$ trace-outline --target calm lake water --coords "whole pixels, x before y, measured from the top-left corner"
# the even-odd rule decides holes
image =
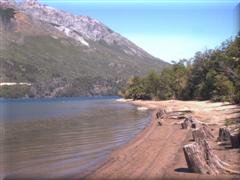
[[[136,107],[126,103],[117,102],[116,98],[110,97],[108,98],[63,98],[47,100],[42,99],[38,100],[0,100],[0,178],[7,177],[37,178],[82,177],[93,170],[107,159],[111,152],[129,141],[149,123],[149,112],[138,111]]]

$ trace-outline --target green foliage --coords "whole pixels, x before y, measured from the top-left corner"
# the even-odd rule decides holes
[[[181,63],[177,64],[175,64],[170,68],[166,68],[159,74],[154,71],[151,71],[147,76],[142,78],[138,77],[134,77],[128,82],[127,86],[123,91],[122,93],[126,98],[141,99],[142,96],[146,99],[163,99],[161,100],[170,99],[181,99],[184,95],[185,91],[184,90],[186,86],[187,80],[186,82],[188,72],[187,68]]]
[[[147,85],[145,80],[137,76],[135,76],[130,78],[127,84],[127,86],[122,92],[125,98],[131,98],[135,100],[138,99],[150,99],[150,95],[148,94]]]
[[[159,90],[160,82],[159,76],[155,71],[151,71],[146,77],[143,81],[144,83],[142,84],[143,88],[141,88],[146,90],[146,94],[149,100],[152,96],[153,99],[155,94],[159,94]]]
[[[228,101],[238,103],[240,103],[240,38],[236,37],[235,39],[226,41],[218,48],[214,50],[208,50],[204,52],[197,52],[191,61],[182,60],[178,63],[174,63],[171,67],[165,69],[159,74],[152,72],[145,77],[136,79],[126,86],[124,92],[129,92],[130,89],[135,90],[128,94],[122,93],[126,97],[135,99],[135,95],[140,98],[139,94],[149,95],[152,99],[159,99],[163,100],[168,99],[180,99],[187,100],[191,99],[219,101]]]
[[[14,9],[12,8],[1,8],[0,6],[0,29],[2,29],[3,27],[3,29],[8,31],[9,30],[10,30],[12,26],[11,19],[14,18],[15,13],[16,13]]]
[[[210,100],[217,101],[229,101],[233,102],[238,103],[240,84],[239,85],[240,79],[240,72],[239,74],[240,63],[239,59],[240,55],[239,49],[240,49],[239,37],[236,37],[235,40],[226,41],[217,49],[213,50],[209,50],[203,53],[197,53],[194,58],[194,62],[191,67],[191,71],[188,82],[188,87],[190,91],[189,95],[191,99]]]
[[[30,87],[25,85],[14,85],[12,86],[1,86],[0,89],[0,97],[7,98],[19,98],[32,96],[31,95]]]
[[[13,18],[15,14],[15,10],[12,8],[5,8],[7,9],[0,8],[0,16],[2,21],[4,25],[10,22],[11,18]]]
[[[162,87],[160,88],[164,89],[165,93],[165,95],[161,95],[160,98],[161,100],[161,96],[164,99],[183,99],[183,98],[185,95],[185,89],[187,81],[188,70],[183,63],[185,62],[181,62],[176,64],[175,64],[170,68],[165,69],[161,74],[160,76]]]
[[[35,93],[36,97],[45,97],[47,95],[67,96],[94,95],[116,95],[122,85],[126,83],[127,79],[133,75],[145,75],[149,70],[154,69],[160,71],[169,64],[153,59],[143,59],[125,54],[116,49],[104,46],[96,42],[88,41],[91,45],[91,49],[78,45],[74,44],[75,42],[69,39],[59,38],[54,38],[50,36],[25,36],[22,41],[14,40],[14,37],[11,32],[8,36],[2,33],[0,36],[3,40],[2,48],[0,48],[0,80],[3,82],[27,82],[33,84],[36,90]],[[64,86],[64,90],[56,94],[54,91],[59,89]],[[64,82],[56,83],[56,79],[66,79]],[[99,87],[94,87],[94,85]]]

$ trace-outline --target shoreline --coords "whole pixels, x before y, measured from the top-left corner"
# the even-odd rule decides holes
[[[149,123],[143,130],[127,143],[120,148],[113,151],[105,162],[96,169],[88,174],[85,178],[88,179],[136,179],[143,178],[141,179],[150,178],[174,178],[172,179],[181,178],[215,178],[226,179],[236,177],[232,175],[225,174],[218,176],[201,175],[189,172],[183,155],[182,149],[183,145],[188,143],[192,137],[190,132],[186,130],[180,129],[179,125],[173,124],[177,120],[168,119],[166,123],[162,126],[158,126],[155,120],[155,113],[152,113],[158,109],[166,109],[167,111],[188,110],[192,110],[191,116],[192,115],[202,121],[219,124],[214,129],[215,136],[217,133],[218,127],[223,124],[229,112],[234,108],[240,108],[236,105],[231,105],[228,103],[213,103],[206,101],[202,102],[194,101],[180,101],[176,100],[162,101],[135,101],[127,100],[126,102],[134,105],[140,107],[148,108],[151,112],[150,117],[151,119]],[[217,115],[218,121],[214,118],[209,119],[210,112],[211,112]],[[234,161],[234,157],[229,158],[232,163],[239,163]],[[219,113],[221,111],[225,115],[220,118]],[[228,160],[223,154],[221,158],[225,157],[223,160]],[[235,149],[232,153],[236,155]],[[226,112],[226,106],[228,110]],[[238,165],[237,169],[240,169]]]
[[[141,138],[145,136],[153,126],[154,124],[154,116],[153,118],[154,109],[147,109],[150,111],[149,114],[148,121],[149,121],[145,127],[130,140],[125,144],[120,147],[120,148],[113,150],[104,162],[100,164],[93,170],[85,174],[84,179],[100,179],[98,177],[94,177],[94,178],[91,176],[94,174],[98,171],[102,169],[103,167],[108,166],[108,164],[112,162],[117,156],[121,154],[123,150],[132,146],[132,144],[136,143],[141,140]],[[126,99],[118,99],[115,101],[121,102],[128,103],[137,107],[139,106],[131,102],[134,101],[130,99],[124,100]]]
[[[119,149],[113,150],[113,152],[111,152],[109,156],[104,163],[100,164],[96,169],[89,173],[87,173],[87,175],[83,178],[90,179],[100,179],[97,177],[91,177],[96,175],[93,175],[97,172],[103,170],[101,169],[106,167],[104,166],[109,166],[114,160],[116,157],[120,155],[121,157],[121,153],[126,149],[129,148],[131,148],[133,144],[138,143],[142,140],[140,139],[148,134],[147,133],[154,127],[154,120],[153,116],[154,110],[149,110],[151,111],[149,117],[150,119],[147,125],[137,134],[129,141],[125,144],[120,147]],[[133,105],[137,106],[137,105],[130,103]],[[128,101],[127,103],[129,103]]]

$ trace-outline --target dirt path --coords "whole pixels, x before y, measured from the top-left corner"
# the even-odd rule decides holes
[[[89,176],[86,178],[93,179],[138,179],[167,178],[204,178],[209,178],[209,176],[204,176],[188,172],[187,166],[184,157],[182,150],[183,145],[189,143],[191,140],[191,131],[181,129],[179,124],[173,124],[178,120],[171,119],[167,119],[162,126],[158,126],[156,121],[152,121],[150,125],[130,143],[121,149],[113,153],[106,164],[101,167]],[[220,103],[198,102],[191,101],[187,102],[177,101],[133,101],[135,105],[153,109],[160,108],[164,108],[168,111],[173,111],[188,110],[193,111],[192,114],[200,120],[210,122],[216,124],[214,133],[217,135],[217,128],[223,124],[226,118],[237,118],[239,114],[234,112],[239,110],[238,106]],[[239,161],[234,156],[240,155],[236,150],[232,150],[232,157],[224,156],[219,153],[221,158],[226,159],[232,163],[238,164]],[[220,176],[217,178],[233,178],[234,176],[225,175],[224,176]]]

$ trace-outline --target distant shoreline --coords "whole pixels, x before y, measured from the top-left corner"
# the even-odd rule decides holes
[[[70,97],[66,96],[61,96],[63,97],[38,97],[40,98],[36,97],[32,98],[32,97],[14,98],[4,98],[0,97],[0,100],[10,101],[14,101],[31,100],[59,100],[64,99],[62,100],[81,99],[117,99],[115,100],[119,99],[119,96],[68,96]]]

